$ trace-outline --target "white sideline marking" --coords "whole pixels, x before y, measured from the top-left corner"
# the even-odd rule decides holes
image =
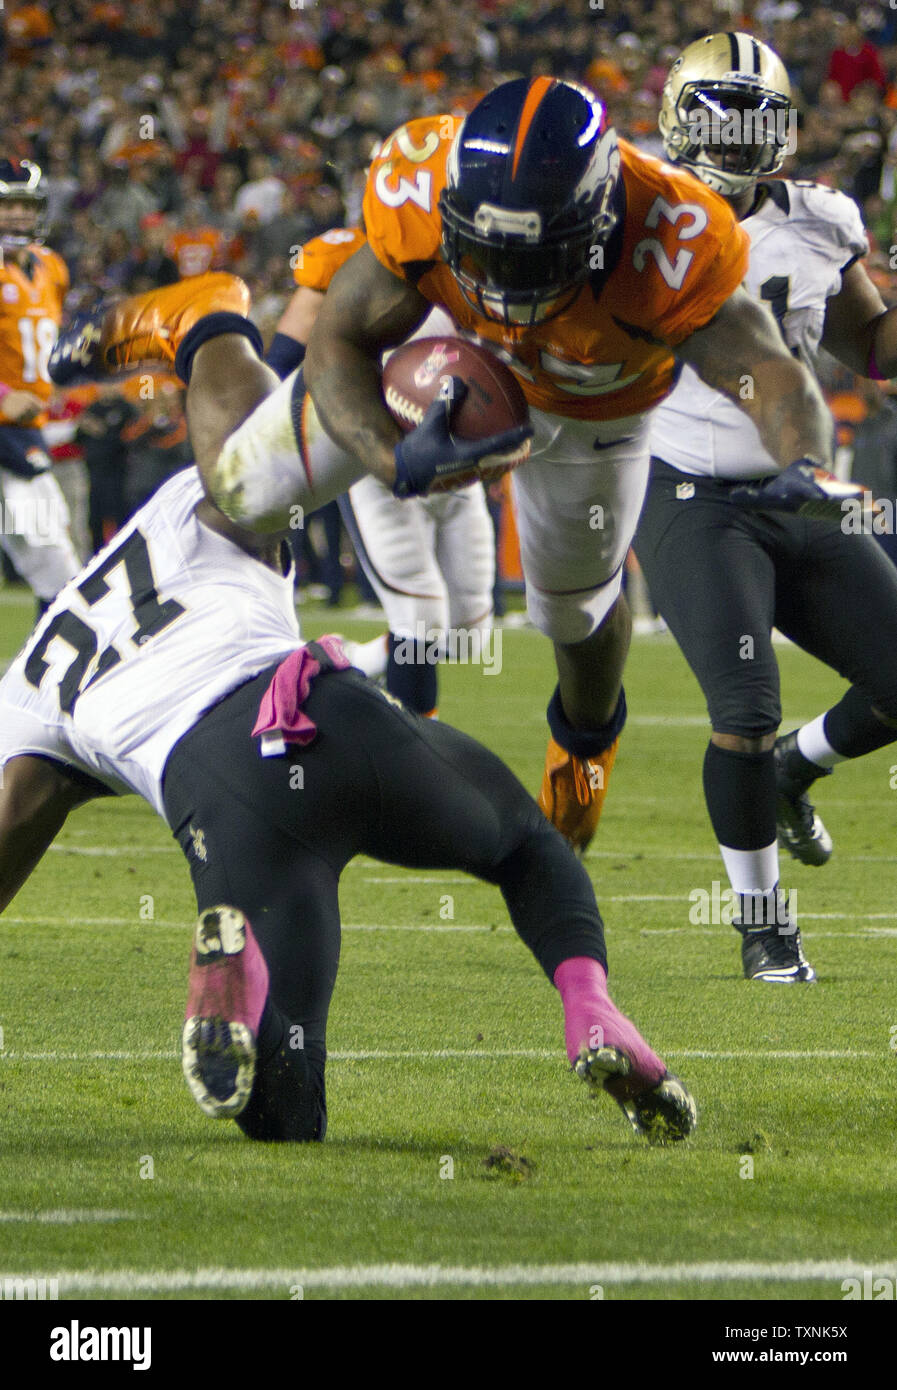
[[[442,933],[447,934],[453,931],[502,931],[513,931],[513,927],[503,922],[500,926],[491,927],[483,923],[475,923],[471,926],[436,927],[434,923],[422,922],[418,923],[366,922],[343,922],[341,930],[348,931],[433,931],[438,935]]]
[[[630,860],[634,865],[653,860],[661,861],[712,862],[720,863],[719,853],[677,852],[659,852],[643,850],[631,846],[614,850],[587,850],[584,857],[590,859]],[[883,863],[894,864],[894,854],[843,854],[838,852],[838,861],[846,863]]]
[[[837,1284],[849,1277],[862,1278],[865,1271],[897,1273],[895,1258],[859,1261],[847,1256],[842,1259],[783,1262],[713,1261],[688,1264],[601,1263],[555,1264],[516,1264],[488,1266],[390,1264],[352,1265],[317,1268],[202,1268],[195,1270],[138,1270],[134,1269],[66,1271],[57,1274],[60,1291],[72,1295],[92,1290],[107,1292],[176,1292],[201,1289],[281,1289],[285,1299],[294,1285],[307,1289],[396,1288],[432,1287],[581,1286],[585,1298],[591,1284],[670,1284],[748,1281],[831,1281]],[[29,1278],[28,1273],[1,1273],[0,1280]]]
[[[409,872],[410,873],[393,876],[366,876],[361,880],[366,883],[377,884],[397,884],[401,883],[424,884],[443,883],[447,884],[464,885],[476,880],[469,876],[464,877],[448,875],[422,876]]]
[[[807,939],[863,939],[870,940],[897,936],[897,928],[869,927],[854,931],[813,931],[805,933]],[[691,926],[668,928],[643,928],[639,930],[639,935],[654,935],[665,936],[687,933],[691,935],[716,936],[726,926],[722,923],[720,927],[710,928]],[[818,919],[836,919],[855,920],[867,917],[884,917],[893,918],[896,914],[817,914],[800,912],[800,921]]]
[[[36,925],[58,927],[93,927],[97,926],[132,927],[159,929],[192,930],[195,920],[186,916],[180,920],[154,919],[147,921],[141,921],[135,917],[127,918],[55,918],[43,916],[16,917],[4,915],[0,920],[6,925]],[[368,923],[343,923],[340,930],[365,932],[384,931],[439,933],[512,933],[514,928],[506,924],[495,926],[484,924],[458,925]]]
[[[193,920],[187,916],[182,919],[153,919],[145,922],[135,917],[53,917],[36,915],[24,916],[2,915],[2,923],[9,925],[67,927],[133,927],[185,931],[193,926]],[[439,934],[512,933],[515,929],[509,924],[450,924],[342,923],[342,932],[414,932]],[[897,921],[897,912],[847,913],[822,913],[800,912],[800,921],[833,920],[858,921]],[[870,927],[854,931],[823,932],[814,930],[806,935],[815,937],[870,939],[897,936],[897,928]],[[686,905],[689,899],[684,895],[601,895],[600,904],[675,902]],[[679,927],[639,928],[639,935],[658,935],[689,934],[695,936],[716,936],[721,929],[688,925]]]
[[[706,714],[700,715],[629,714],[627,718],[627,724],[635,726],[650,727],[664,727],[683,729],[699,727],[706,730],[709,736],[710,724]],[[795,716],[789,720],[783,721],[783,724],[789,723],[796,727],[810,722],[818,715],[818,711],[801,717]],[[544,714],[521,717],[515,722],[529,724],[546,725]]]
[[[54,844],[49,847],[50,851],[86,857],[141,857],[147,853],[162,854],[182,854],[179,846],[167,846],[137,845],[129,847],[89,846],[78,847],[65,844]]]
[[[4,915],[1,920],[4,924],[21,925],[38,925],[58,927],[91,927],[100,926],[154,928],[175,928],[182,930],[193,927],[195,922],[186,917],[178,921],[160,920],[141,921],[136,916],[127,918],[111,917],[94,918],[86,917],[73,918],[40,916],[14,917]]]
[[[587,850],[584,858],[589,859],[630,860],[634,869],[647,861],[719,862],[719,853],[679,852],[658,852],[642,850],[631,845],[615,850]],[[92,846],[74,846],[67,844],[53,844],[48,848],[53,852],[91,857],[122,857],[148,854],[182,854],[177,845]],[[894,863],[894,856],[889,854],[839,854],[838,859],[844,863]],[[344,872],[378,866],[378,862],[359,856],[347,865]],[[423,881],[415,878],[415,871],[408,870],[393,878],[373,879],[369,881],[392,882]],[[475,881],[475,876],[471,875],[461,881]],[[443,881],[440,877],[425,881]],[[655,798],[665,802],[669,798]]]
[[[562,1061],[563,1055],[559,1049],[493,1049],[387,1050],[354,1050],[328,1052],[328,1062],[383,1061],[411,1060],[432,1061],[463,1059],[484,1060],[516,1059]],[[851,1050],[749,1050],[721,1051],[664,1049],[665,1056],[678,1059],[722,1061],[741,1060],[817,1060],[885,1058],[889,1055],[888,1048],[875,1051]],[[116,1061],[173,1060],[181,1055],[175,1050],[61,1052],[57,1051],[35,1052],[10,1050],[0,1052],[0,1061]]]
[[[69,1209],[60,1209],[34,1212],[16,1211],[0,1211],[0,1223],[33,1223],[59,1225],[90,1223],[108,1223],[126,1220],[137,1220],[144,1219],[139,1213],[115,1210]]]

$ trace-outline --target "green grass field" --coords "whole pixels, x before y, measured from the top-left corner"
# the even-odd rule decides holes
[[[61,1298],[260,1298],[388,1298],[593,1299],[599,1285],[605,1299],[842,1299],[841,1281],[861,1269],[896,1274],[897,903],[894,892],[895,750],[883,750],[819,785],[818,805],[836,841],[836,859],[820,871],[785,862],[782,884],[796,890],[807,952],[820,974],[817,986],[785,988],[744,983],[733,929],[690,924],[690,892],[724,879],[700,791],[706,732],[701,694],[669,638],[636,639],[626,678],[630,715],[599,835],[587,860],[606,922],[615,997],[696,1093],[701,1121],[695,1138],[670,1150],[645,1147],[610,1100],[593,1101],[565,1063],[559,999],[510,927],[499,893],[460,874],[408,873],[367,860],[354,861],[343,878],[343,956],[329,1027],[329,1134],[324,1146],[254,1146],[231,1124],[208,1121],[189,1099],[177,1054],[194,909],[187,869],[163,824],[135,797],[81,809],[0,922],[0,1273],[58,1277]],[[443,671],[441,714],[497,750],[534,791],[541,772],[551,671],[548,643],[530,631],[505,631],[501,675],[457,667]],[[826,708],[843,688],[835,676],[792,647],[780,647],[787,727]],[[9,589],[0,596],[0,661],[12,656],[29,628],[31,602]],[[322,610],[308,610],[306,636],[336,625]],[[339,622],[351,636],[373,636],[375,625]]]

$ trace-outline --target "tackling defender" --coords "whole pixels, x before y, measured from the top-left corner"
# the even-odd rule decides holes
[[[706,802],[730,882],[742,906],[734,924],[741,932],[744,976],[780,984],[815,980],[780,892],[777,835],[783,846],[804,863],[822,865],[831,854],[831,840],[806,797],[807,788],[839,761],[864,755],[897,740],[897,571],[870,536],[844,534],[838,523],[784,510],[775,485],[776,461],[754,424],[686,366],[673,393],[654,415],[651,434],[652,476],[635,546],[653,598],[704,690],[713,730],[703,766]],[[664,91],[660,126],[668,156],[724,195],[752,242],[746,287],[771,305],[786,346],[809,362],[821,344],[854,372],[877,378],[897,375],[897,309],[887,310],[861,263],[869,247],[856,203],[838,191],[807,181],[771,179],[784,161],[791,108],[790,86],[785,67],[773,50],[745,33],[721,33],[696,40],[673,63]],[[773,625],[852,683],[838,705],[796,732],[775,740],[781,717],[778,668],[771,641]],[[736,125],[754,137],[734,139]]]
[[[400,502],[384,482],[368,473],[339,499],[341,513],[361,562],[387,616],[388,628],[382,653],[387,690],[419,714],[437,714],[438,680],[433,647],[442,656],[451,656],[448,632],[478,633],[483,640],[492,628],[492,595],[495,577],[495,536],[482,484]],[[334,228],[304,246],[293,276],[298,287],[282,319],[265,359],[283,377],[299,365],[326,291],[335,273],[366,241],[362,229]],[[412,337],[451,336],[456,330],[446,314],[437,309],[430,313]]]
[[[70,513],[59,485],[53,474],[41,427],[47,421],[46,406],[53,388],[47,372],[48,357],[57,335],[70,276],[60,255],[44,246],[46,196],[39,167],[28,161],[1,160],[0,165],[0,505],[0,544],[23,579],[30,585],[38,601],[38,613],[43,612],[60,588],[79,571],[80,562],[69,533]]]
[[[407,867],[462,868],[500,887],[517,930],[562,995],[568,1055],[583,1079],[615,1096],[636,1130],[658,1140],[684,1138],[696,1125],[694,1102],[607,995],[603,928],[588,875],[518,782],[497,758],[463,734],[408,712],[365,680],[328,638],[302,648],[292,598],[292,565],[285,566],[280,537],[243,530],[217,510],[209,496],[222,450],[269,401],[295,392],[259,360],[259,334],[247,318],[248,292],[235,278],[214,274],[127,300],[64,334],[55,360],[113,370],[130,356],[171,355],[188,387],[187,408],[200,465],[172,478],[62,592],[0,684],[0,911],[8,905],[75,807],[95,796],[137,791],[164,817],[188,858],[201,916],[195,934],[183,1047],[184,1067],[194,1096],[208,1115],[231,1116],[254,1139],[306,1141],[324,1137],[326,1023],[339,955],[338,880],[344,865],[359,852]],[[478,444],[488,454],[506,440],[501,436]]]

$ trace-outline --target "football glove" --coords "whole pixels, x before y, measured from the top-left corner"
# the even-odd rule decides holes
[[[467,471],[486,456],[508,452],[533,434],[533,427],[528,423],[480,440],[460,440],[451,435],[451,418],[454,411],[464,401],[468,388],[460,377],[450,377],[443,381],[439,394],[428,408],[420,424],[395,445],[396,479],[393,490],[395,496],[402,499],[425,494],[435,480]]]
[[[732,501],[752,508],[782,510],[810,518],[841,520],[844,515],[843,503],[860,501],[871,506],[871,494],[859,483],[841,481],[811,458],[803,458],[791,463],[776,476],[733,487],[729,495]]]

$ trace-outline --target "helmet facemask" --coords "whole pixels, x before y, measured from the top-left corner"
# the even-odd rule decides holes
[[[22,179],[0,179],[0,247],[6,251],[17,251],[29,245],[43,241],[46,234],[46,217],[47,195],[41,184],[41,171],[37,165],[23,160],[20,167],[25,175]]]
[[[614,194],[620,162],[613,130],[606,131],[594,165],[602,170],[596,195],[594,176],[583,190],[581,211],[576,206],[546,224],[543,212],[533,209],[515,209],[484,202],[474,209],[467,207],[454,183],[452,157],[449,161],[450,180],[440,198],[443,255],[466,301],[483,317],[511,328],[528,328],[555,318],[570,307],[593,271],[602,265],[601,252],[617,221]]]
[[[708,186],[723,195],[736,195],[749,189],[760,180],[778,172],[793,147],[794,110],[787,94],[775,92],[751,79],[730,75],[721,81],[703,80],[685,85],[679,94],[675,109],[675,123],[663,132],[667,157],[688,168]]]

